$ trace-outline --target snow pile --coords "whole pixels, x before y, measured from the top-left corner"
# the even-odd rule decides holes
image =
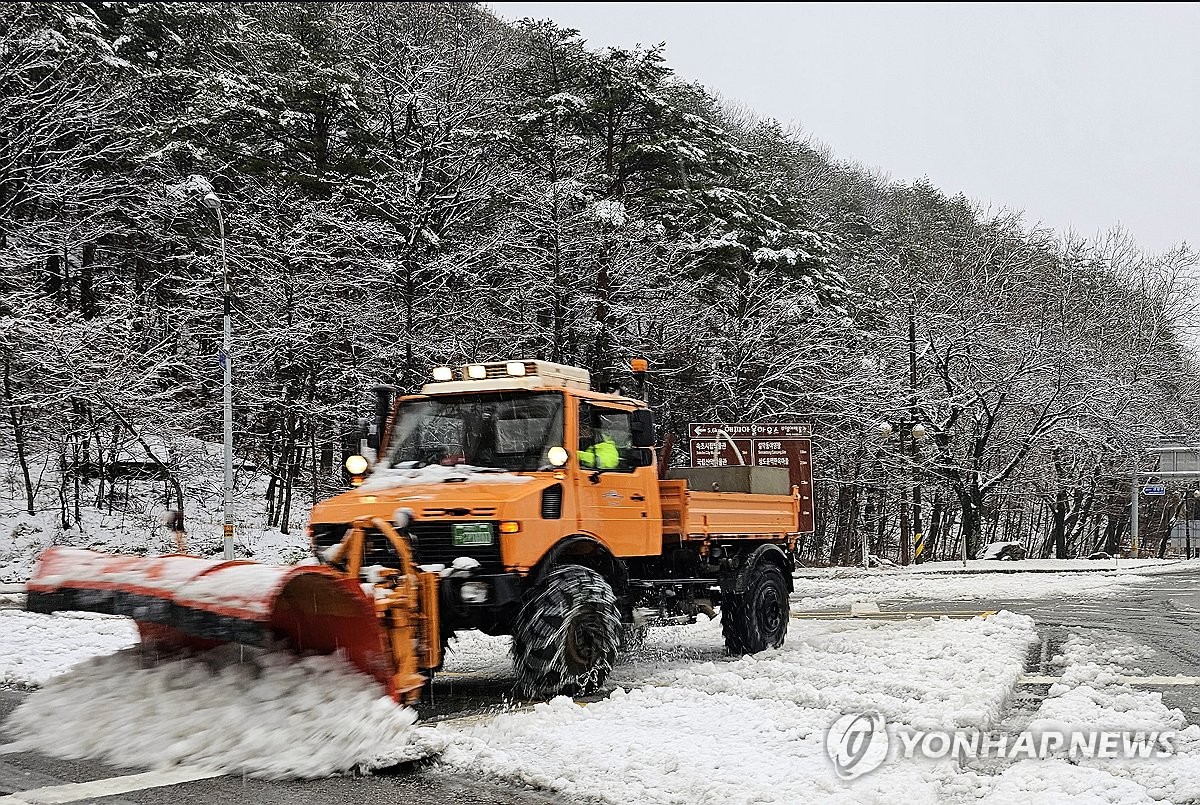
[[[1176,572],[1187,568],[1181,566],[1188,560],[1147,558],[1132,559],[1111,557],[1103,559],[1025,559],[1014,562],[971,561],[964,567],[961,560],[930,562],[910,566],[898,572],[915,574],[930,573],[1016,573],[1037,572],[1041,573],[1098,572],[1124,572],[1135,570],[1140,574],[1163,572]],[[1190,568],[1200,567],[1200,561],[1191,560]]]
[[[46,615],[15,610],[2,610],[0,614],[0,633],[4,634],[0,655],[0,685],[26,687],[41,685],[79,663],[96,656],[109,654],[136,644],[139,638],[136,627],[131,619],[79,612]]]
[[[17,739],[2,751],[36,751],[63,758],[96,758],[119,766],[163,768],[179,765],[272,779],[316,778],[357,769],[370,770],[425,757],[439,750],[439,738],[430,730],[414,728],[415,712],[396,705],[373,680],[357,672],[344,658],[335,655],[299,657],[286,651],[269,651],[229,645],[201,655],[159,662],[145,650],[133,649],[85,663],[47,684],[16,709],[3,730]]]
[[[1190,725],[1182,712],[1164,705],[1161,692],[1136,688],[1122,682],[1121,675],[1142,675],[1141,664],[1154,653],[1145,647],[1111,642],[1115,637],[1106,633],[1104,645],[1077,635],[1068,640],[1054,664],[1064,668],[1061,681],[1053,685],[1027,729],[1092,731],[1104,729],[1131,732],[1177,730],[1177,755],[1163,758],[1077,758],[1073,764],[1064,759],[1022,760],[1005,769],[982,802],[992,805],[1006,805],[1039,801],[1119,804],[1200,801],[1200,726]]]
[[[54,534],[51,528],[39,518],[22,512],[5,517],[0,515],[0,582],[12,582],[27,579],[32,571],[37,556],[54,543]]]
[[[867,572],[861,570],[813,577],[796,578],[793,608],[801,610],[843,609],[856,602],[907,600],[946,601],[1008,601],[1057,597],[1110,597],[1120,594],[1139,579],[1132,573],[951,574],[910,572]],[[993,567],[1013,567],[1017,563],[987,563]]]
[[[1030,618],[1003,612],[991,618],[966,621],[851,622],[807,623],[794,631],[784,648],[737,660],[710,662],[660,671],[632,690],[618,689],[605,700],[582,707],[561,696],[528,712],[505,714],[457,733],[447,724],[438,730],[453,735],[443,757],[444,763],[555,791],[568,797],[617,803],[786,802],[937,801],[943,786],[958,773],[952,763],[891,763],[848,786],[837,779],[824,752],[824,732],[841,713],[878,709],[891,723],[925,727],[991,726],[1020,673],[1027,648],[1036,636]],[[717,621],[690,627],[699,648],[721,638]]]
[[[358,488],[358,492],[372,492],[406,486],[445,483],[468,483],[472,482],[495,483],[525,483],[533,480],[532,476],[521,475],[463,464],[451,466],[433,464],[417,468],[389,467],[376,469]]]

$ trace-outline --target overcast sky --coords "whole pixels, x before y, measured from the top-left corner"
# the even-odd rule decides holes
[[[1077,4],[983,5],[921,5],[737,3],[508,3],[488,3],[499,16],[549,18],[580,30],[593,48],[666,42],[667,63],[678,73],[768,116],[796,125],[833,150],[835,157],[883,170],[894,179],[906,181],[924,176],[950,195],[959,191],[986,205],[1023,210],[1029,222],[1090,236],[1119,222],[1149,251],[1163,250],[1184,241],[1200,248],[1200,4],[1093,5]]]

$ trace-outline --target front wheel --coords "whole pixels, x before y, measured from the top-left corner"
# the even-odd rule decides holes
[[[619,610],[611,586],[593,569],[575,565],[568,565],[553,570],[535,588],[518,615],[513,634],[512,655],[520,692],[531,697],[550,697],[556,695],[578,695],[592,692],[602,685],[616,660],[622,628]]]
[[[784,643],[789,619],[788,592],[783,572],[775,563],[761,562],[753,570],[745,593],[728,595],[722,602],[722,630],[728,652],[735,655],[754,654],[770,648],[777,648]]]
[[[640,651],[644,649],[649,628],[644,622],[636,622],[632,623],[622,623],[618,649],[622,656]]]

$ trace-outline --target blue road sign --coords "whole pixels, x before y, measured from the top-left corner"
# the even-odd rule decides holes
[[[1149,496],[1161,496],[1166,494],[1166,485],[1148,485],[1142,488],[1143,494]]]

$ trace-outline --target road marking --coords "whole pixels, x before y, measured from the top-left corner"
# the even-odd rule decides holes
[[[904,620],[928,618],[971,619],[976,617],[985,618],[995,614],[995,609],[985,611],[913,611],[845,612],[824,612],[816,611],[792,612],[790,617],[798,619],[854,619],[877,620]]]
[[[1119,683],[1135,686],[1200,686],[1200,677],[1194,676],[1156,676],[1152,675],[1140,676],[1121,675],[1115,678]],[[1018,685],[1050,685],[1062,682],[1062,676],[1046,675],[1023,675],[1018,681]]]
[[[52,805],[111,796],[153,788],[168,786],[222,776],[225,772],[189,768],[185,767],[102,779],[94,781],[43,787],[14,793],[0,798],[0,805]]]

